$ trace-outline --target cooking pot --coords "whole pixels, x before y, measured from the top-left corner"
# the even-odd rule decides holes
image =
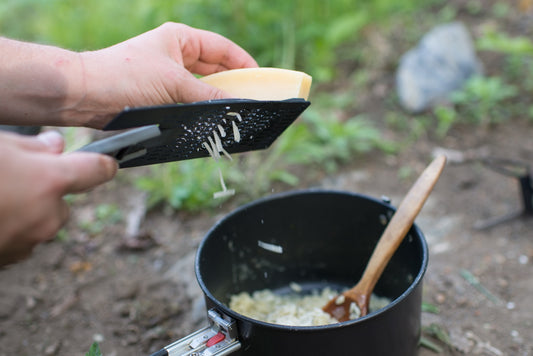
[[[231,296],[244,291],[250,292],[267,288],[279,293],[289,293],[291,284],[297,283],[306,291],[329,286],[339,290],[353,286],[358,281],[379,238],[395,209],[386,199],[380,200],[367,196],[350,192],[326,190],[302,190],[271,196],[240,207],[214,225],[199,246],[195,265],[197,281],[204,292],[210,326],[166,347],[154,355],[251,355],[255,356],[306,355],[329,355],[416,356],[421,330],[422,280],[428,264],[428,248],[422,232],[414,225],[390,261],[375,288],[374,294],[389,298],[392,303],[359,319],[331,325],[297,327],[272,324],[252,319],[229,309],[228,304]]]

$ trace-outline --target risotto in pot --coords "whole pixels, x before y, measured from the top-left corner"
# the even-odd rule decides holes
[[[229,307],[233,310],[248,317],[265,322],[282,325],[293,326],[317,326],[337,323],[339,322],[321,309],[332,298],[339,294],[330,288],[314,291],[310,294],[297,294],[299,287],[293,283],[290,288],[296,293],[285,295],[279,295],[267,289],[256,291],[252,293],[244,292],[234,295],[231,298]],[[371,298],[369,309],[370,312],[378,310],[384,307],[390,303],[389,298],[379,297],[373,294]]]

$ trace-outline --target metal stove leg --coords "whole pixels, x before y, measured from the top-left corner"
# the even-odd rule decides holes
[[[502,174],[518,179],[522,203],[522,210],[500,217],[492,218],[475,224],[473,228],[480,230],[487,229],[509,221],[521,218],[533,216],[533,187],[529,167],[526,163],[507,160],[490,160],[483,162],[490,168]],[[510,169],[508,168],[513,165],[519,168],[518,170]],[[517,173],[519,170],[523,174]]]
[[[528,174],[519,178],[520,182],[523,202],[523,211],[524,215],[533,215],[533,186],[531,180],[531,176]]]

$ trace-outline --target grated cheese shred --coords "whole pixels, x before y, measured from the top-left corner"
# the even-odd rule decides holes
[[[218,126],[217,124],[217,127],[219,130],[221,137],[226,137],[226,133],[223,127],[219,124]]]
[[[235,142],[240,142],[240,133],[238,128],[235,122],[236,121],[232,121],[232,125],[234,138]]]
[[[234,160],[229,153],[224,149],[222,141],[220,137],[226,138],[227,134],[222,125],[217,124],[218,133],[215,129],[212,132],[212,136],[208,136],[208,142],[203,142],[202,145],[208,152],[211,157],[217,162],[218,162],[221,157],[220,152],[230,160]],[[227,189],[223,177],[220,167],[218,169],[222,190],[214,193],[213,196],[216,199],[236,194],[234,189]],[[233,137],[235,142],[240,142],[241,138],[240,133],[235,120],[232,120]],[[226,115],[235,117],[240,122],[242,122],[242,116],[237,112],[228,112]],[[223,117],[222,121],[225,125],[228,122]]]
[[[222,152],[231,162],[232,158],[231,156],[223,147],[222,142],[216,131],[213,131],[213,134],[215,139],[216,147],[218,152]]]
[[[205,149],[206,147],[206,149],[212,158],[215,159],[214,154],[210,146],[207,142],[203,142],[202,144]]]
[[[221,184],[221,185],[223,189],[222,191],[216,192],[214,194],[214,198],[220,198],[228,196],[231,196],[235,194],[235,190],[233,189],[228,190],[225,184],[222,173],[220,167],[218,167],[219,176]]]
[[[213,157],[216,162],[218,162],[218,160],[220,157],[220,155],[215,143],[211,137],[209,135],[208,139],[211,147],[211,149],[213,153]]]
[[[237,112],[229,112],[226,114],[230,116],[234,116],[239,120],[237,121],[242,122],[242,116]]]

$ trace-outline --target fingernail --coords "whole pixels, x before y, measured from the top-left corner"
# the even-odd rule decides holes
[[[114,177],[116,173],[118,168],[118,164],[116,160],[113,158],[109,156],[102,155],[103,162],[106,168],[107,175],[110,179]]]
[[[55,131],[47,131],[42,133],[37,136],[37,139],[42,142],[47,146],[54,149],[60,149],[62,152],[64,142],[63,138],[59,132]]]

